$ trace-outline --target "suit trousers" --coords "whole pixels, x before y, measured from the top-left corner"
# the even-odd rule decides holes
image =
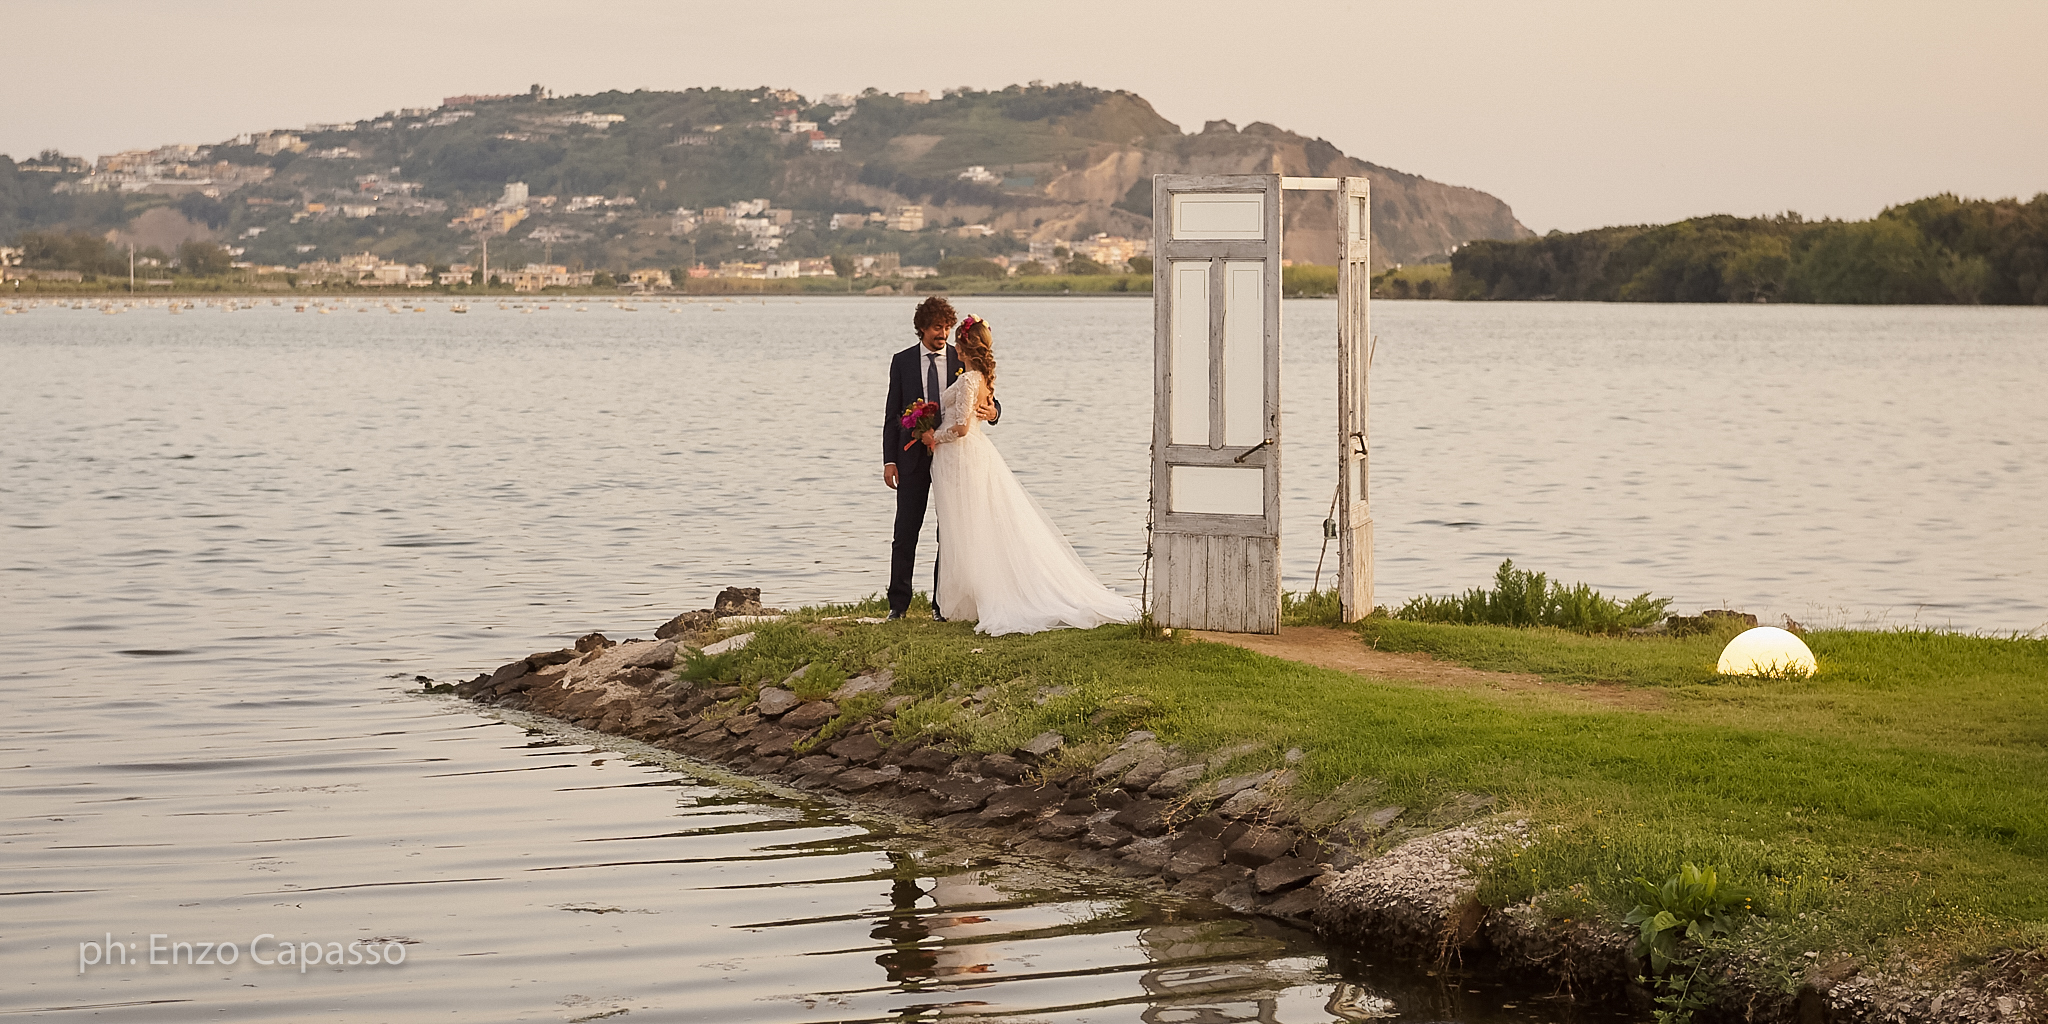
[[[919,445],[901,454],[898,460],[898,486],[896,492],[896,512],[892,545],[890,579],[886,596],[891,613],[906,613],[911,601],[916,548],[928,508],[931,488],[931,455]],[[937,601],[938,557],[935,553],[932,605],[935,615],[939,612]]]

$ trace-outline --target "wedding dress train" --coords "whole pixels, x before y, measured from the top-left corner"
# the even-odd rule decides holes
[[[977,370],[960,374],[942,393],[942,418],[932,468],[932,494],[937,514],[941,549],[937,604],[950,619],[978,620],[977,631],[988,634],[1033,633],[1062,627],[1091,628],[1105,623],[1134,621],[1139,615],[1138,601],[1111,592],[1096,579],[1036,500],[1022,487],[972,414],[983,378]],[[951,427],[967,422],[965,436],[953,437]]]

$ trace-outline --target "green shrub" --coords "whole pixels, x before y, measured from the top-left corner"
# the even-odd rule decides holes
[[[1622,603],[1602,595],[1583,582],[1569,586],[1549,581],[1545,574],[1516,569],[1511,560],[1505,560],[1497,571],[1493,589],[1475,588],[1462,595],[1449,597],[1417,596],[1394,613],[1397,619],[1472,625],[1549,626],[1586,633],[1614,633],[1655,624],[1665,616],[1672,599],[1651,597],[1648,591]]]

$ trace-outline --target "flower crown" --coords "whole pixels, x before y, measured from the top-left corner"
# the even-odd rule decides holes
[[[987,320],[969,314],[961,321],[956,329],[956,338],[963,338],[970,329],[978,324],[986,324]]]

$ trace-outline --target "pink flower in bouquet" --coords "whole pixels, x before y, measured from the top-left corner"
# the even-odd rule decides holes
[[[900,419],[901,426],[913,435],[913,439],[903,447],[906,451],[919,442],[915,436],[935,429],[939,422],[941,411],[938,404],[927,400],[919,400],[906,407]]]

